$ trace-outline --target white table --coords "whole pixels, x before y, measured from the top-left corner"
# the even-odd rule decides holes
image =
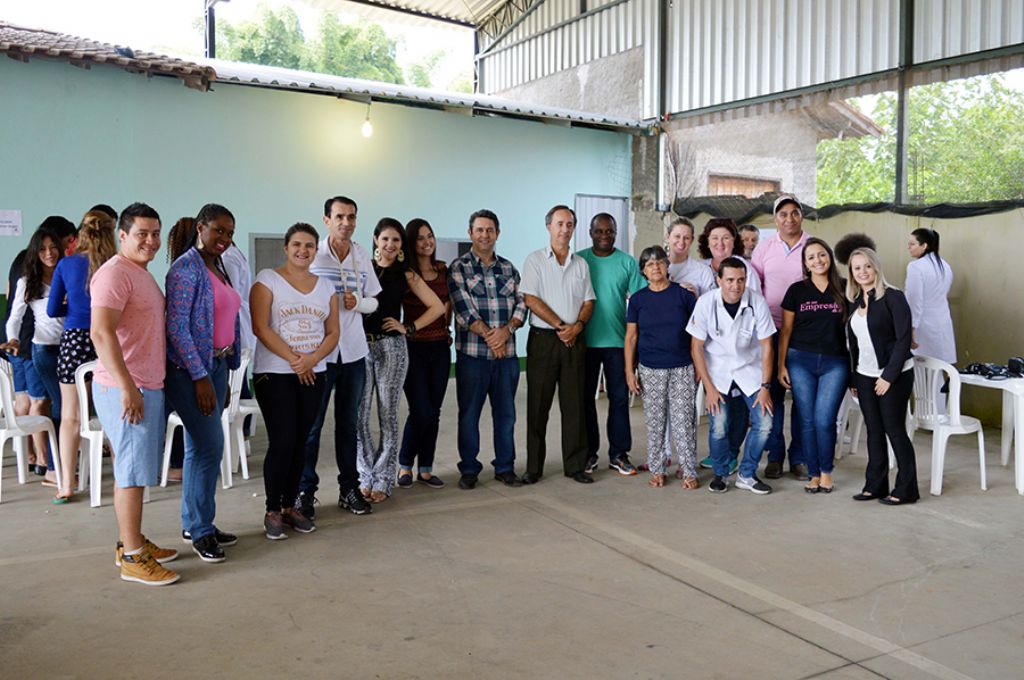
[[[1004,466],[1008,463],[1011,441],[1014,445],[1014,464],[1015,486],[1019,494],[1024,495],[1024,378],[1014,378],[1003,380],[994,380],[977,375],[960,374],[962,384],[978,386],[1002,391],[1002,416],[1001,461]]]

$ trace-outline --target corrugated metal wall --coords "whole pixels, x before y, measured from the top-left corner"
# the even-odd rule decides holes
[[[919,0],[915,5],[914,62],[922,62],[958,56],[969,53],[1003,47],[1024,41],[1024,0],[931,0],[924,2]]]
[[[669,21],[669,62],[667,108],[672,112],[682,112],[895,68],[898,57],[898,0],[679,0],[672,5]]]
[[[898,66],[900,0],[672,0],[668,20],[668,65],[665,106],[668,112],[681,113],[889,70]],[[659,4],[670,0],[591,0],[586,7],[607,9],[581,17],[579,0],[546,0],[480,58],[479,69],[482,92],[499,92],[566,69],[643,45],[645,52],[643,117],[649,120],[658,116]],[[915,4],[914,61],[920,63],[1024,42],[1024,0],[918,0]]]
[[[546,0],[498,42],[483,48],[478,71],[482,93],[500,92],[563,70],[644,45],[654,49],[657,44],[657,23],[658,0],[591,0],[587,8],[596,11],[574,21],[569,21],[580,16],[580,0]],[[656,113],[654,79],[644,77],[645,96],[644,117],[653,117]],[[645,73],[657,72],[657,53],[650,50],[645,64]]]

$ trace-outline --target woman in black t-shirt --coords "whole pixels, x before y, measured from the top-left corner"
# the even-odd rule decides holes
[[[837,272],[832,250],[825,241],[812,237],[806,241],[803,251],[804,279],[791,285],[782,301],[783,321],[780,333],[778,369],[780,382],[793,392],[810,480],[804,489],[809,493],[830,493],[833,489],[832,471],[837,432],[835,424],[838,412],[848,387],[849,371],[845,334],[847,303],[842,291],[844,285]]]

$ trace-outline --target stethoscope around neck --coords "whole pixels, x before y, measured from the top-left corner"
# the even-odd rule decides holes
[[[753,309],[749,303],[746,305],[740,308],[738,317],[734,319],[734,324],[742,323],[745,314],[749,311],[752,321],[753,319]],[[716,303],[714,307],[715,329],[715,334],[718,338],[723,336],[723,332],[720,326],[719,315],[719,307]],[[742,296],[739,303],[743,305],[743,300]]]

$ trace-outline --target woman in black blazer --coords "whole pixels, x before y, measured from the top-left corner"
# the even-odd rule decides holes
[[[852,384],[867,426],[869,457],[863,491],[852,498],[859,501],[876,500],[885,505],[902,505],[916,502],[919,498],[914,447],[906,429],[906,415],[913,384],[912,334],[911,311],[903,293],[886,282],[876,252],[868,248],[858,248],[850,255],[847,294],[852,306],[846,329],[850,349]],[[893,448],[898,469],[895,485],[889,488],[887,437]]]

